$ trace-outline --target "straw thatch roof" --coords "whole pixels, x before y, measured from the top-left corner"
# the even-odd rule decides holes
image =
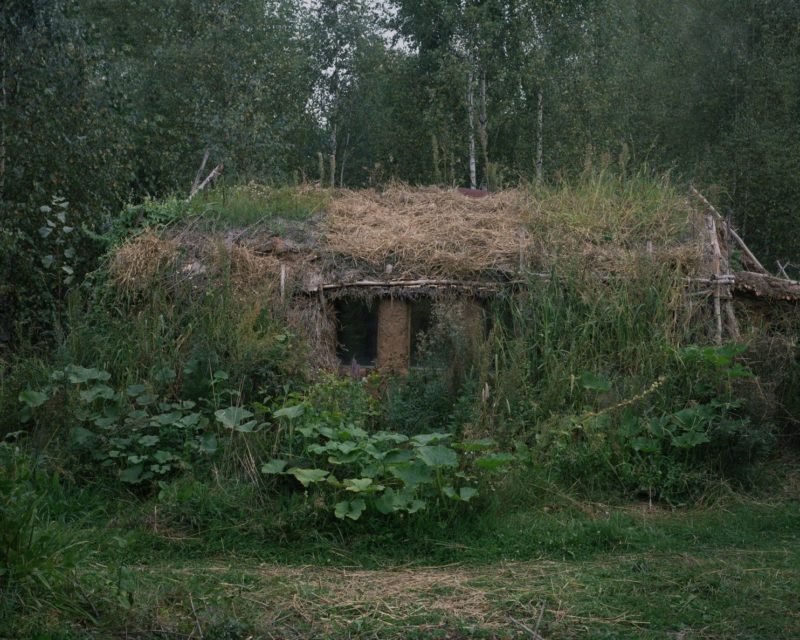
[[[710,278],[709,246],[702,205],[665,188],[627,192],[617,185],[612,189],[545,191],[510,190],[474,199],[451,189],[392,186],[382,190],[338,191],[329,199],[327,211],[278,225],[266,210],[263,221],[248,227],[215,231],[203,226],[201,218],[192,218],[157,233],[149,229],[117,249],[111,258],[110,271],[118,288],[128,294],[140,294],[157,285],[198,288],[223,277],[244,295],[263,290],[266,282],[281,299],[296,293],[324,292],[332,296],[367,292],[417,295],[457,290],[480,296],[539,273],[545,276],[555,267],[566,262],[602,277],[624,276],[643,261],[669,266],[687,278]],[[756,281],[745,273],[741,280],[745,291],[769,297],[780,288],[780,299],[797,299],[797,295],[763,275]],[[727,248],[722,241],[722,261],[727,265]]]

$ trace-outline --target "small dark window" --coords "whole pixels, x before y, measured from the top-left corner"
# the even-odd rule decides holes
[[[430,332],[433,320],[433,308],[430,300],[415,300],[410,305],[410,334],[411,338],[410,351],[410,362],[411,366],[419,366],[424,359],[424,347],[430,346],[426,339]]]
[[[343,299],[336,302],[335,306],[337,317],[337,356],[343,365],[351,365],[353,361],[362,366],[375,366],[377,357],[378,304],[368,305],[363,301]]]

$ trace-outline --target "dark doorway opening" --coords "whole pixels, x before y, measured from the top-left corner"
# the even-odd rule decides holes
[[[431,301],[427,299],[413,301],[410,305],[410,335],[411,339],[410,350],[410,362],[411,366],[420,366],[423,362],[431,346],[429,337],[433,322],[433,306]]]
[[[345,365],[350,365],[355,361],[358,365],[369,367],[375,366],[377,358],[378,315],[378,304],[370,305],[361,300],[341,299],[334,303],[337,320],[337,355],[341,363]]]

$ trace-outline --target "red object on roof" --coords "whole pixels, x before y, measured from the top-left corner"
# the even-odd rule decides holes
[[[463,195],[474,198],[480,198],[488,196],[489,192],[485,190],[465,188],[457,188],[458,192]]]

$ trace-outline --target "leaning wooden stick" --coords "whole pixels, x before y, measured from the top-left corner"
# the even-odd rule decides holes
[[[709,236],[709,241],[712,254],[712,262],[714,273],[714,278],[719,280],[720,274],[721,252],[718,240],[716,227],[714,219],[711,215],[706,215],[706,225]],[[715,324],[715,341],[719,346],[722,342],[722,333],[723,329],[721,309],[721,284],[718,280],[713,287],[713,297]]]
[[[742,250],[760,273],[769,275],[769,273],[750,250],[735,230],[731,227],[729,230],[731,236],[737,243]],[[709,201],[692,185],[690,188],[692,194],[696,196],[714,215],[718,220],[722,221],[723,217]]]
[[[190,198],[196,192],[197,188],[200,183],[205,167],[209,158],[210,152],[209,148],[206,148],[204,154],[203,159],[190,189],[189,196]]]
[[[203,190],[214,180],[221,174],[223,169],[223,165],[221,164],[216,166],[201,184],[194,190],[190,194],[188,200],[190,200],[198,193]]]

